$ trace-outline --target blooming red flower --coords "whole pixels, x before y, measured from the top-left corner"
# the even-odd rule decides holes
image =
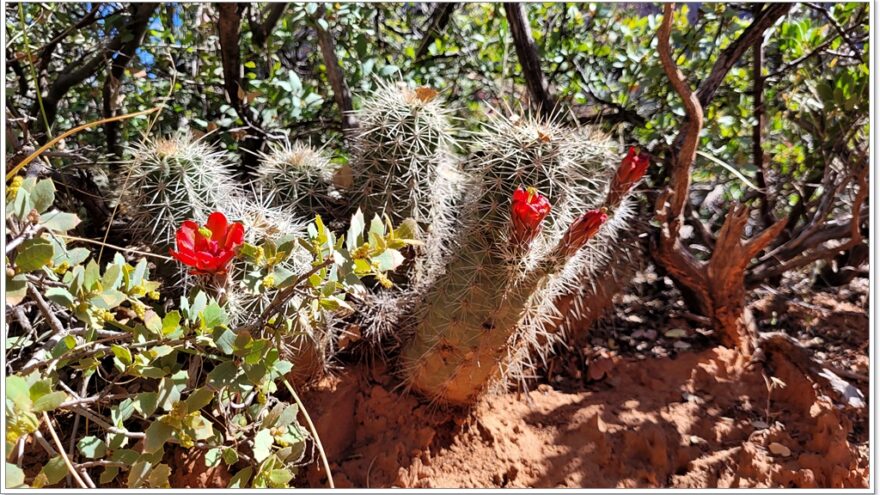
[[[547,198],[531,187],[525,189],[520,187],[513,193],[511,214],[512,236],[515,243],[526,245],[540,232],[542,222],[550,212],[551,205]]]
[[[243,243],[244,228],[241,223],[229,223],[225,216],[219,212],[214,212],[209,217],[204,227],[199,226],[195,221],[189,220],[185,221],[178,230],[176,237],[177,251],[171,250],[170,255],[184,264],[193,268],[192,272],[200,274],[215,273],[225,273],[231,260],[235,255],[235,249]]]
[[[636,147],[630,147],[627,154],[622,161],[616,172],[611,184],[606,205],[613,206],[617,204],[623,197],[645,174],[650,164],[650,159],[647,154],[639,152]]]
[[[560,243],[560,247],[564,255],[568,257],[572,255],[585,245],[598,231],[608,218],[605,208],[588,211],[580,216],[569,226]]]

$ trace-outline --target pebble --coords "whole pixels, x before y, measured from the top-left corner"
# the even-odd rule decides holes
[[[772,442],[768,447],[771,453],[783,457],[787,457],[791,455],[791,450],[783,444],[776,442]]]

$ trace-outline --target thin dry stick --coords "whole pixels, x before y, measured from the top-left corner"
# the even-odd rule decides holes
[[[77,481],[81,488],[95,488],[95,486],[88,487],[80,475],[71,463],[55,430],[51,423],[47,413],[43,411],[43,418],[48,428],[52,438],[58,450],[58,454],[61,456],[69,471],[76,481]]]
[[[121,251],[128,252],[145,256],[149,256],[169,261],[173,260],[173,258],[166,256],[153,253],[136,250],[119,246],[96,240],[63,234],[54,234],[60,237],[71,240],[89,243],[111,248]]]
[[[9,171],[6,175],[6,182],[15,177],[22,169],[38,157],[44,152],[62,140],[83,130],[103,124],[127,119],[149,114],[158,111],[161,107],[155,107],[150,109],[133,113],[95,121],[80,125],[61,134],[48,142],[36,151],[27,157]]]
[[[327,457],[322,445],[319,435],[305,407],[289,381],[285,377],[284,382],[299,408],[302,412],[313,435],[325,470],[327,474],[329,486],[332,490],[335,488],[332,475]]]

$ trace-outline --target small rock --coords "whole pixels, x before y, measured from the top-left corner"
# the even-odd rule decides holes
[[[623,403],[623,407],[626,409],[631,410],[637,408],[640,404],[638,400],[633,399],[627,401]]]
[[[658,334],[656,330],[651,329],[645,332],[645,337],[650,340],[654,340],[656,339]]]
[[[677,328],[676,329],[672,329],[665,332],[664,335],[669,338],[682,338],[687,336],[687,332],[683,329]]]
[[[776,442],[772,442],[768,447],[768,448],[772,454],[782,457],[787,457],[791,455],[791,450],[783,444]]]
[[[760,420],[753,420],[755,421],[751,421],[751,425],[757,429],[765,429],[769,428],[769,424],[765,422]]]
[[[688,343],[683,341],[676,341],[673,345],[674,348],[679,349],[687,349],[691,347],[691,344]]]
[[[706,440],[700,437],[695,435],[691,435],[689,438],[690,443],[693,445],[703,444],[708,442]]]

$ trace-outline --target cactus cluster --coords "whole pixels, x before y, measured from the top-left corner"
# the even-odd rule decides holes
[[[268,239],[280,244],[284,240],[304,237],[309,209],[329,204],[331,188],[320,186],[332,183],[333,166],[321,151],[299,144],[274,146],[265,156],[257,181],[245,186],[234,183],[229,171],[231,161],[228,154],[187,133],[147,140],[129,147],[130,158],[126,161],[118,179],[121,192],[120,203],[131,220],[131,232],[136,239],[148,241],[165,250],[173,244],[177,228],[188,219],[203,224],[211,212],[220,211],[231,220],[241,222],[245,228],[245,241],[253,244]],[[300,319],[279,347],[295,361],[310,361],[315,369],[327,369],[333,355],[336,332],[332,324],[324,321],[315,322]],[[273,289],[258,291],[248,285],[242,262],[234,262],[230,274],[232,283],[224,295],[226,310],[233,325],[244,323],[267,307],[278,291]],[[312,257],[298,244],[284,266],[294,274],[308,271]],[[175,282],[184,292],[195,286],[196,278],[180,267]],[[296,202],[293,198],[309,195],[309,186],[325,191],[329,195],[311,194],[316,203]],[[300,300],[294,298],[285,310],[290,315],[295,314]],[[271,169],[279,172],[272,188],[266,186]],[[286,201],[286,186],[294,187],[297,195]]]
[[[355,313],[307,321],[294,318],[291,342],[299,358],[326,368],[342,330],[358,326],[363,338],[385,352],[400,346],[401,371],[407,386],[437,401],[468,404],[493,385],[526,376],[534,358],[544,358],[559,339],[558,327],[577,320],[584,308],[580,303],[609,275],[603,269],[622,252],[616,240],[632,221],[632,202],[626,196],[644,172],[648,160],[631,152],[620,167],[615,144],[590,128],[572,129],[538,117],[505,116],[496,111],[466,145],[457,141],[450,115],[437,92],[428,88],[412,88],[400,83],[381,83],[375,93],[365,98],[356,118],[361,124],[352,139],[353,151],[349,165],[337,167],[324,152],[300,143],[271,145],[249,191],[230,185],[223,156],[185,135],[136,147],[128,170],[135,182],[125,198],[139,226],[147,220],[160,241],[169,241],[175,225],[190,217],[202,222],[207,211],[218,209],[247,226],[248,240],[303,237],[303,220],[317,213],[332,218],[349,218],[349,209],[361,208],[369,218],[377,214],[413,232],[423,243],[405,252],[409,259],[392,278],[355,297]],[[235,274],[241,281],[228,293],[227,308],[235,321],[244,321],[271,302],[272,290],[254,290],[253,276]],[[307,272],[309,256],[291,256],[289,271]],[[558,310],[559,299],[574,294],[574,303]],[[465,159],[455,153],[470,148]],[[298,310],[294,300],[291,316]]]

